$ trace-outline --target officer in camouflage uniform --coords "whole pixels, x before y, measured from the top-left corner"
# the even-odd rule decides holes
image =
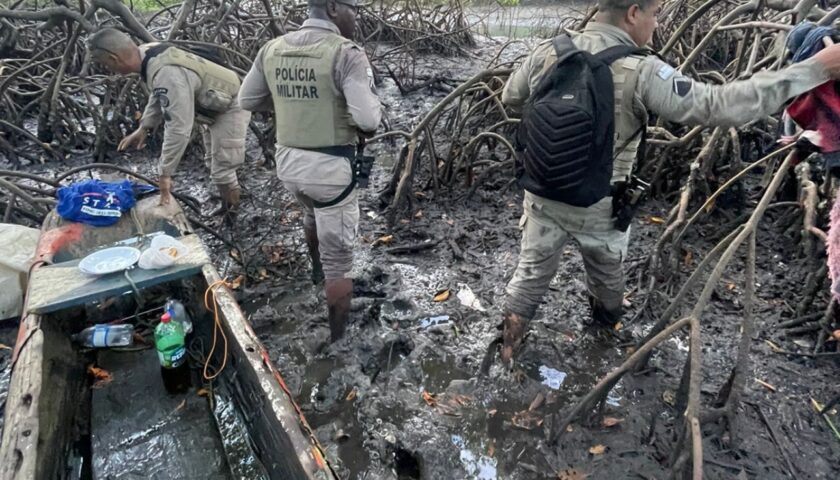
[[[167,44],[153,43],[138,46],[125,34],[115,29],[105,28],[94,34],[88,42],[92,58],[113,72],[121,74],[139,73],[152,93],[142,117],[139,128],[121,141],[117,149],[121,151],[131,147],[144,148],[147,132],[164,122],[165,126],[164,139],[159,167],[161,194],[161,203],[169,203],[171,188],[171,179],[189,143],[194,123],[201,125],[205,136],[212,182],[218,187],[223,206],[218,212],[234,214],[240,202],[240,190],[236,171],[244,163],[245,139],[251,113],[240,108],[237,96],[240,84],[239,77],[235,72],[194,54]]]
[[[304,232],[313,265],[313,281],[318,284],[325,276],[325,289],[332,342],[344,335],[352,293],[352,279],[348,277],[353,261],[353,248],[359,221],[358,197],[354,187],[351,163],[359,135],[372,135],[381,121],[381,104],[372,90],[372,70],[364,51],[353,42],[357,7],[356,0],[309,0],[309,17],[298,31],[274,39],[261,48],[241,88],[240,97],[243,107],[252,111],[273,111],[275,116],[277,147],[276,159],[278,176],[304,209]]]
[[[823,50],[809,61],[798,63],[778,72],[761,72],[749,79],[724,85],[708,85],[688,78],[654,55],[625,57],[612,64],[615,106],[615,156],[612,183],[629,180],[641,142],[641,128],[647,124],[649,111],[671,122],[721,126],[738,126],[774,113],[789,99],[840,75],[840,44]],[[612,197],[607,197],[587,208],[577,207],[537,196],[526,190],[524,200],[524,212],[520,222],[522,236],[520,258],[515,272],[506,289],[502,359],[508,365],[557,270],[564,244],[572,238],[579,244],[586,272],[586,281],[594,324],[610,328],[614,326],[623,314],[624,277],[622,263],[626,255],[629,231],[621,232],[613,226]],[[615,45],[644,46],[651,41],[661,0],[600,0],[596,21],[590,22],[580,34],[573,34],[573,42],[579,48],[594,54]],[[549,39],[540,44],[511,76],[503,91],[502,100],[507,106],[523,106],[557,56]]]

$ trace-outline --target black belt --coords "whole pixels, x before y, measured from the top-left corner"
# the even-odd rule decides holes
[[[354,190],[357,182],[356,173],[353,163],[356,153],[356,147],[351,145],[340,145],[338,146],[333,146],[313,148],[301,148],[303,150],[343,157],[351,163],[351,172],[352,176],[350,184],[335,198],[326,202],[321,202],[313,199],[313,204],[315,208],[326,208],[334,206],[338,204],[348,197]]]

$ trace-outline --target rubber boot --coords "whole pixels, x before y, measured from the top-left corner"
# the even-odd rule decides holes
[[[312,269],[311,276],[313,284],[317,285],[324,280],[324,276],[322,264],[320,259],[319,244],[317,233],[316,224],[308,225],[304,221],[304,231],[305,239],[308,249],[312,265]]]
[[[224,215],[224,222],[231,225],[235,222],[237,216],[240,203],[240,189],[238,185],[217,185],[221,199],[221,206],[210,214],[214,216]]]
[[[593,326],[612,329],[621,319],[624,313],[623,307],[613,310],[609,310],[604,307],[602,302],[590,294],[588,298],[590,304]]]
[[[353,285],[352,279],[342,278],[337,279],[325,279],[325,286],[326,299],[328,307],[328,318],[330,329],[331,339],[331,343],[340,339],[344,334],[350,311]]]
[[[503,341],[501,351],[501,359],[504,366],[511,368],[514,354],[519,350],[526,334],[528,325],[528,321],[517,314],[510,312],[503,313]]]

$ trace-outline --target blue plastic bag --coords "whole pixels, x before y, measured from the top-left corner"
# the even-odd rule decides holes
[[[105,182],[97,180],[88,180],[74,183],[57,191],[58,203],[56,210],[63,219],[95,226],[109,226],[118,222],[123,213],[131,209],[135,204],[134,186],[131,181],[127,180],[116,182]],[[154,187],[137,185],[142,189]]]

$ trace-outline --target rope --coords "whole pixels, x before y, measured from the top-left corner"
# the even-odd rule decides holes
[[[221,286],[232,288],[232,284],[225,279],[221,279],[212,283],[205,292],[204,297],[205,308],[209,311],[213,312],[214,318],[213,339],[210,351],[204,363],[203,374],[204,379],[209,381],[218,377],[222,372],[226,366],[228,353],[228,341],[221,323],[218,311],[218,304],[214,290],[214,287]],[[216,348],[219,334],[220,332],[224,343],[222,364],[220,368],[211,375],[207,374],[210,367],[210,363]],[[212,310],[209,304],[209,295],[212,294],[213,302]]]

